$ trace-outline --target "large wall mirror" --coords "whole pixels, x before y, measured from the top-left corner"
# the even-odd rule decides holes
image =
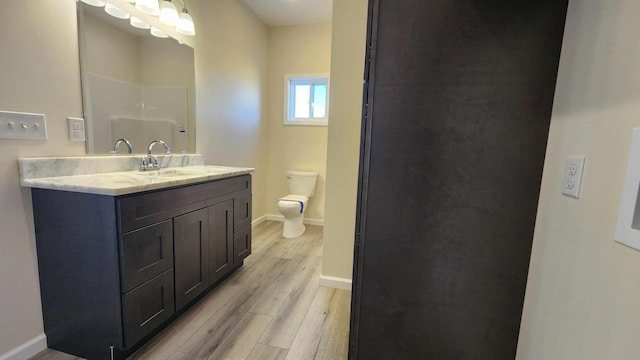
[[[103,9],[78,2],[78,16],[84,110],[86,127],[87,153],[100,154],[113,152],[115,141],[124,137],[133,144],[133,153],[145,153],[150,142],[157,139],[167,141],[174,153],[195,152],[195,78],[193,49],[170,38],[158,38],[150,35],[149,30],[143,30],[132,27],[127,20],[117,19],[106,14]],[[122,146],[119,153],[127,153],[126,146]]]

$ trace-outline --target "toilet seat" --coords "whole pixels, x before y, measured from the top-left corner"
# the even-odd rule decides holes
[[[307,197],[298,195],[288,195],[279,199],[278,200],[278,208],[288,208],[299,207],[299,213],[303,213],[308,199]]]
[[[302,201],[306,204],[307,200],[308,202],[308,197],[300,195],[288,195],[279,199],[280,200],[289,200],[298,201]]]

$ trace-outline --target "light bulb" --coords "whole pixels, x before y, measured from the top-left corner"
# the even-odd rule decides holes
[[[176,24],[176,31],[182,34],[191,36],[195,35],[195,29],[192,17],[188,13],[185,8],[181,14],[180,14]]]
[[[175,26],[177,21],[179,17],[176,7],[172,4],[170,0],[165,0],[160,4],[159,17],[159,21],[164,24],[172,26]]]
[[[156,37],[161,38],[168,38],[169,36],[165,33],[157,28],[152,26],[150,30],[151,34]]]
[[[105,12],[114,17],[121,19],[129,19],[131,15],[127,12],[122,10],[114,5],[110,3],[107,3],[104,8]]]
[[[152,26],[142,20],[134,16],[131,16],[130,21],[131,26],[141,29],[150,29],[151,27]]]
[[[159,7],[158,0],[136,0],[135,7],[142,12],[149,15],[156,16],[159,14]]]
[[[82,2],[87,4],[89,5],[96,6],[100,7],[105,5],[106,1],[104,0],[81,0]]]

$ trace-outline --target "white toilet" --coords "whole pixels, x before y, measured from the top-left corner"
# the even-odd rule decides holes
[[[306,210],[309,198],[315,194],[315,190],[318,174],[314,172],[288,171],[287,176],[289,190],[291,194],[279,199],[277,204],[279,211],[284,215],[283,237],[288,238],[298,237],[304,233],[305,229],[303,222],[305,209]]]

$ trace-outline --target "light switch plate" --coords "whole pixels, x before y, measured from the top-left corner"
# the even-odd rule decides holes
[[[562,193],[575,198],[579,198],[580,193],[581,183],[585,160],[585,157],[579,156],[569,156],[566,163],[563,184]]]
[[[74,141],[85,141],[85,132],[84,119],[78,118],[68,117],[69,140]]]
[[[36,140],[46,140],[47,138],[45,115],[40,114],[1,111],[0,112],[0,139]]]

